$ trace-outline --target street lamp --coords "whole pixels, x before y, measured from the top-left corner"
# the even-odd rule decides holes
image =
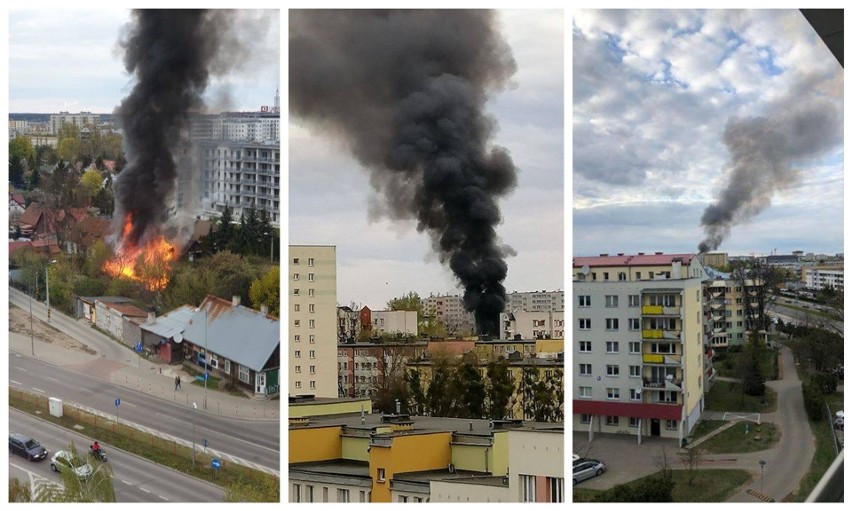
[[[761,470],[761,493],[763,493],[763,482],[764,468],[766,464],[767,463],[763,460],[760,460],[759,463]]]
[[[33,358],[35,357],[34,348],[34,334],[33,325],[32,302],[32,292],[29,296],[30,321],[31,325],[31,353]],[[38,273],[36,273],[36,280],[38,276]],[[37,289],[37,283],[36,286]],[[35,290],[32,291],[35,292]]]
[[[267,231],[262,234],[270,236],[270,262],[273,262],[274,260],[273,256],[274,252],[274,237],[272,232]]]
[[[48,273],[49,265],[57,262],[56,260],[52,260],[45,268],[46,292],[47,317],[48,324],[50,321],[51,315],[50,311],[50,307],[49,284],[49,275]]]
[[[192,468],[195,469],[195,428],[196,420],[197,406],[195,402],[192,403],[194,411],[192,415],[193,416],[192,425]]]

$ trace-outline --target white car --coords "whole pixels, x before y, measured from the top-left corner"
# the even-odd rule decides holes
[[[57,451],[51,459],[50,468],[55,472],[64,472],[71,470],[78,477],[82,479],[87,479],[92,476],[93,468],[83,459],[78,456],[74,456],[70,451]]]
[[[573,467],[573,484],[576,484],[587,479],[603,474],[606,470],[606,465],[598,460],[592,459],[586,459],[577,462]]]

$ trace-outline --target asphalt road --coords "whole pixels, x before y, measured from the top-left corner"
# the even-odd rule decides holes
[[[193,420],[196,426],[196,442],[200,445],[203,439],[207,439],[209,448],[277,471],[280,469],[280,431],[278,422],[233,419],[196,411],[189,406],[158,398],[90,376],[61,368],[38,360],[9,353],[9,381],[11,386],[35,392],[85,406],[113,416],[116,412],[114,404],[116,398],[122,398],[118,416],[123,420],[191,442]]]
[[[112,448],[108,444],[103,444],[113,471],[113,481],[118,502],[223,502],[224,492],[221,488],[153,463],[138,457]],[[72,432],[15,410],[9,410],[9,431],[30,435],[36,439],[50,452],[49,457],[57,451],[66,448],[72,441],[80,452],[84,452],[93,439]],[[8,475],[37,486],[48,482],[61,484],[61,476],[50,469],[50,461],[30,462],[19,456],[10,455]]]

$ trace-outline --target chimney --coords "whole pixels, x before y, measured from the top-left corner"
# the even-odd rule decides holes
[[[263,314],[268,314],[269,310],[269,308],[267,305],[263,304],[260,308],[260,312]]]
[[[147,316],[146,324],[153,324],[156,320],[156,316],[154,312],[153,311],[149,311],[147,315]]]
[[[233,295],[232,300],[232,305],[235,307],[240,305],[241,299],[239,295]]]
[[[655,255],[663,255],[663,252],[655,252]]]
[[[640,256],[644,256],[646,254],[643,252],[638,252],[639,257]]]
[[[602,257],[607,257],[610,255],[607,253],[600,253],[599,256]]]

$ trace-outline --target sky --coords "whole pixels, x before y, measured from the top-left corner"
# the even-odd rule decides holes
[[[508,292],[564,289],[564,50],[564,19],[561,11],[500,11],[501,30],[512,50],[518,68],[509,87],[491,98],[485,110],[500,124],[492,143],[507,148],[519,170],[517,189],[499,202],[504,221],[496,228],[502,242],[511,246],[518,255],[508,258],[508,275],[504,283]],[[384,308],[388,300],[415,291],[422,297],[432,294],[460,294],[455,279],[432,252],[428,236],[417,232],[413,223],[382,218],[371,220],[368,211],[371,189],[367,170],[361,167],[344,147],[291,116],[289,127],[289,243],[331,245],[337,246],[337,302],[342,305],[357,304],[376,309]]]
[[[130,20],[130,11],[125,9],[69,10],[51,8],[40,10],[13,10],[9,12],[9,113],[53,113],[61,111],[111,113],[132,88],[133,81],[124,68],[122,61],[123,50],[118,43],[123,28]],[[224,77],[215,77],[210,84],[205,99],[211,109],[258,111],[262,105],[272,106],[276,88],[279,84],[280,26],[278,10],[266,10],[252,13],[266,21],[265,33],[254,23],[251,29],[241,31],[251,35],[249,58],[243,62],[243,68]]]
[[[771,193],[753,199],[734,219],[743,222],[733,226],[717,250],[735,254],[789,253],[793,250],[830,254],[843,252],[842,68],[798,11],[725,10],[703,11],[679,10],[585,10],[573,12],[573,255],[649,252],[694,253],[705,234],[700,222],[706,207],[717,202],[739,162],[744,164],[730,193],[769,188]],[[748,156],[734,158],[727,148],[745,140],[735,135],[725,144],[724,133],[739,134],[733,127],[752,125],[768,126],[782,134],[796,128],[795,113],[816,104],[827,106],[829,115],[837,115],[840,123],[825,122],[817,151],[808,143],[799,151],[788,149],[798,143],[795,137],[782,144],[789,153],[789,167],[771,179],[759,178]]]

